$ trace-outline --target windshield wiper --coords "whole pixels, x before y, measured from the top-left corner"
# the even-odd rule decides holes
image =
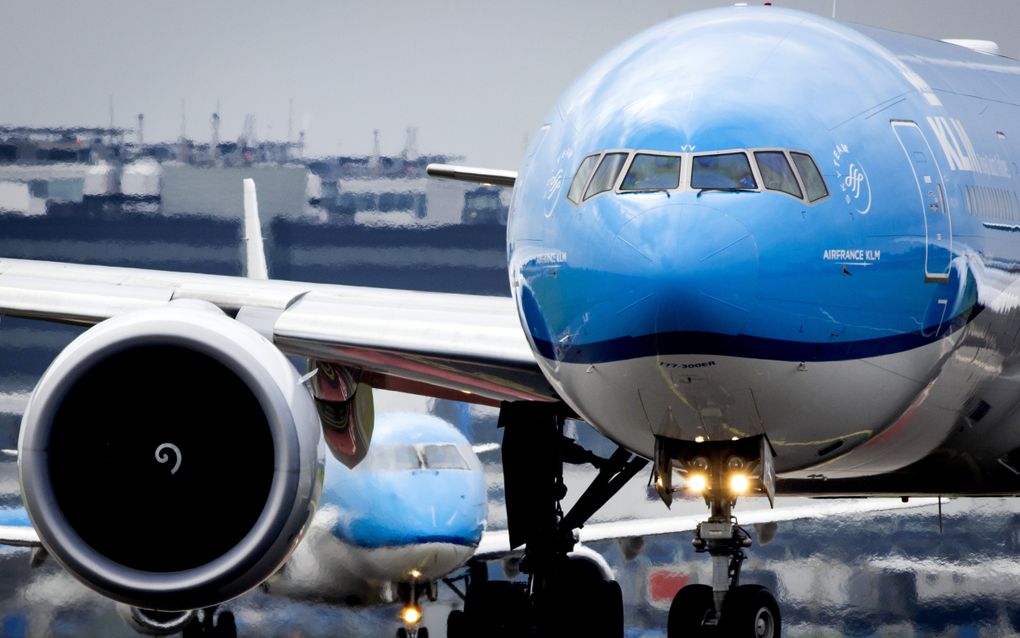
[[[622,195],[633,194],[664,193],[669,199],[670,195],[669,190],[664,188],[657,189],[633,190],[622,190],[617,192]]]
[[[706,187],[698,190],[697,197],[700,197],[704,193],[708,191],[721,192],[758,192],[757,189],[752,188],[734,187]]]

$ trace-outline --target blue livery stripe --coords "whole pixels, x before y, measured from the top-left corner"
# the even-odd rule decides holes
[[[717,333],[690,331],[655,333],[636,337],[628,336],[584,344],[574,344],[557,354],[552,343],[533,337],[537,350],[544,358],[568,363],[583,364],[606,363],[655,356],[686,355],[712,355],[783,361],[841,361],[875,357],[913,350],[939,340],[969,324],[982,311],[981,307],[976,306],[963,312],[941,326],[936,325],[916,331],[873,339],[847,341],[817,342],[804,342],[747,335],[722,335]]]

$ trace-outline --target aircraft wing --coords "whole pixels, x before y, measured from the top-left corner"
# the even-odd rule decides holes
[[[24,507],[0,508],[0,545],[24,547],[42,547],[38,535],[33,528]]]
[[[937,498],[913,498],[905,504],[899,499],[873,498],[869,499],[833,499],[814,501],[808,504],[768,509],[755,509],[738,513],[737,518],[740,525],[745,526],[768,523],[819,518],[827,518],[885,511],[918,508],[938,504]],[[657,518],[633,519],[589,524],[577,530],[577,542],[582,544],[600,541],[653,536],[694,531],[706,517],[704,513]],[[523,548],[511,549],[507,530],[486,530],[474,555],[476,559],[488,561],[523,553]]]
[[[133,310],[164,306],[176,300],[198,300],[212,304],[262,333],[285,353],[339,364],[363,371],[361,379],[374,387],[493,405],[502,401],[559,400],[537,366],[510,298],[384,289],[10,259],[0,259],[0,314],[87,325]]]

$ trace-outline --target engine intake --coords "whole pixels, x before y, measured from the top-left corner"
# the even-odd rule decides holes
[[[45,546],[66,569],[95,590],[128,605],[159,610],[195,609],[219,604],[254,587],[274,573],[293,549],[311,516],[321,488],[322,447],[316,408],[296,369],[269,341],[214,307],[171,307],[128,314],[99,323],[71,343],[55,360],[36,386],[22,420],[19,459],[25,505]]]

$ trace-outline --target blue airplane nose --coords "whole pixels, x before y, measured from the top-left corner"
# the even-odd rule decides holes
[[[618,238],[648,258],[657,296],[655,323],[658,354],[680,354],[695,352],[709,342],[739,335],[747,325],[755,306],[758,281],[758,250],[754,237],[745,225],[724,211],[696,201],[665,205],[648,211],[634,219],[620,230]],[[747,197],[743,194],[720,193],[712,197]]]

